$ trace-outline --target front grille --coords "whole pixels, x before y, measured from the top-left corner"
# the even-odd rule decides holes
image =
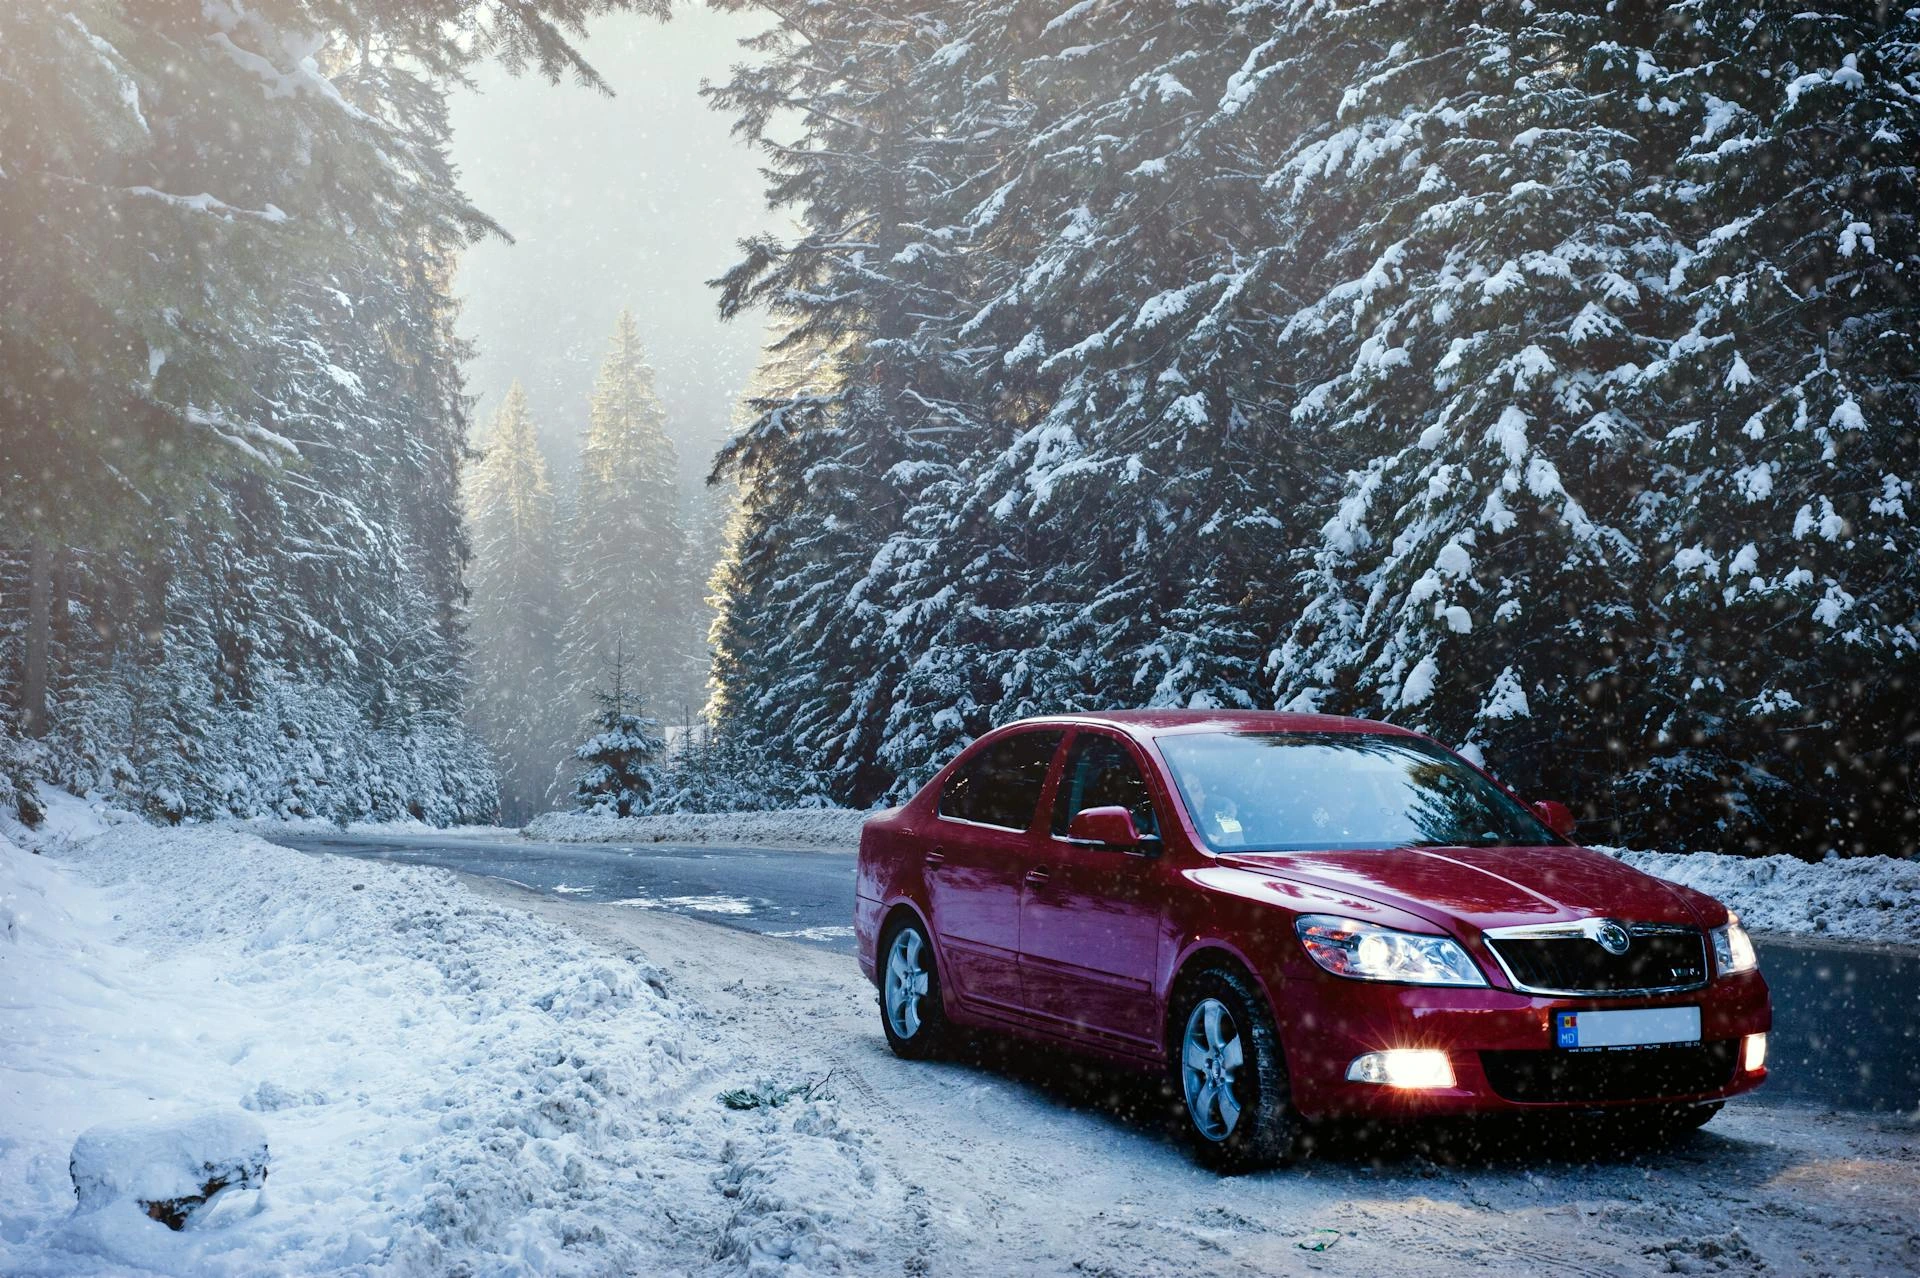
[[[1720,1090],[1732,1080],[1738,1040],[1728,1039],[1706,1043],[1618,1049],[1481,1051],[1482,1066],[1494,1092],[1505,1100],[1523,1103],[1594,1102],[1675,1098]]]
[[[1489,945],[1496,951],[1519,986],[1538,991],[1604,994],[1641,992],[1696,987],[1705,983],[1707,971],[1704,938],[1697,929],[1659,929],[1636,926],[1627,928],[1631,940],[1626,954],[1616,955],[1585,935],[1506,937],[1489,937]]]

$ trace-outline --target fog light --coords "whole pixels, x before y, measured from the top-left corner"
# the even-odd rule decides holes
[[[1767,1033],[1756,1033],[1745,1036],[1743,1043],[1742,1065],[1746,1072],[1758,1072],[1765,1067],[1767,1056]]]
[[[1346,1075],[1347,1080],[1407,1089],[1429,1089],[1452,1088],[1457,1081],[1448,1056],[1444,1051],[1427,1049],[1396,1049],[1362,1055],[1351,1063]]]

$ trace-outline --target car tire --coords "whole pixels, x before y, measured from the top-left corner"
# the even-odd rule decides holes
[[[923,924],[909,916],[887,927],[879,949],[879,985],[882,1026],[890,1049],[901,1059],[920,1060],[935,1058],[945,1050],[952,1031],[945,1014],[942,991],[934,949]]]
[[[1168,1063],[1172,1086],[1187,1135],[1201,1160],[1223,1171],[1245,1171],[1282,1165],[1292,1160],[1302,1125],[1292,1102],[1290,1080],[1271,1008],[1250,978],[1237,969],[1222,967],[1208,969],[1182,981],[1170,1011]]]

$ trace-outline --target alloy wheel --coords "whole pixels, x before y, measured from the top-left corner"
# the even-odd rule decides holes
[[[885,973],[884,1006],[890,1027],[901,1039],[911,1039],[919,1032],[922,1023],[921,1004],[931,988],[925,943],[917,928],[905,927],[897,934],[889,953]]]
[[[1232,1134],[1244,1107],[1237,1090],[1239,1073],[1244,1063],[1244,1050],[1239,1029],[1229,1008],[1217,998],[1204,998],[1194,1005],[1187,1021],[1181,1047],[1181,1077],[1188,1110],[1196,1130],[1209,1141],[1223,1142]]]

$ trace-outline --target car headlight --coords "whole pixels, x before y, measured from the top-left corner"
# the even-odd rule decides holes
[[[1728,923],[1710,932],[1717,970],[1723,976],[1757,969],[1757,955],[1750,937],[1740,922],[1737,914],[1730,914]]]
[[[1296,933],[1309,956],[1322,968],[1337,975],[1359,979],[1435,985],[1484,986],[1488,982],[1461,946],[1450,937],[1408,933],[1364,922],[1327,915],[1301,915],[1296,921]]]

